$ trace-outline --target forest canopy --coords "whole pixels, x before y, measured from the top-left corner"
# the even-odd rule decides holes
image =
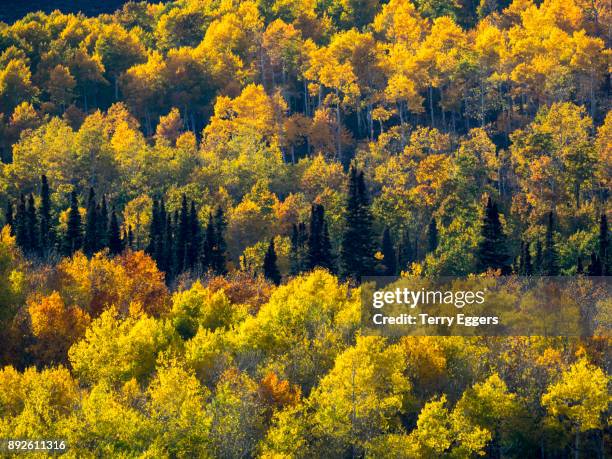
[[[93,14],[82,1],[84,13],[31,12],[9,23],[0,22],[0,418],[0,438],[66,438],[69,457],[524,457],[605,457],[610,443],[610,338],[480,337],[409,337],[390,339],[361,335],[359,282],[362,276],[611,276],[612,262],[609,227],[612,174],[611,50],[612,8],[607,0],[366,0],[179,0],[159,3],[128,2],[112,13]]]

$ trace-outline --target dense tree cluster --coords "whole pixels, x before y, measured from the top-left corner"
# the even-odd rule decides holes
[[[0,25],[0,260],[0,438],[66,438],[75,457],[536,457],[605,457],[609,434],[610,339],[605,335],[588,338],[367,337],[360,332],[360,278],[369,275],[456,276],[470,275],[574,276],[584,286],[612,272],[609,199],[612,182],[612,125],[610,73],[612,10],[607,0],[543,0],[237,1],[180,0],[160,3],[130,2],[114,13],[95,16],[32,12],[11,24]]]

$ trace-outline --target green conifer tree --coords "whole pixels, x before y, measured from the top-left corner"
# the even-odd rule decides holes
[[[86,215],[85,232],[83,246],[83,250],[86,256],[90,257],[99,250],[99,227],[98,218],[99,208],[96,202],[93,186],[89,191]]]
[[[508,248],[507,247],[507,240],[500,221],[496,204],[489,198],[487,202],[481,228],[481,237],[476,252],[477,269],[482,272],[488,269],[501,270],[502,275],[510,272]]]
[[[362,276],[374,274],[375,260],[375,245],[372,230],[372,220],[364,177],[362,172],[358,172],[355,167],[351,167],[349,175],[348,193],[344,226],[341,243],[340,257],[342,274],[347,277],[359,280]]]
[[[264,277],[272,282],[276,285],[280,285],[281,276],[277,264],[277,256],[275,250],[274,240],[271,238],[265,255],[263,265]]]
[[[554,215],[551,210],[548,214],[546,233],[544,247],[542,257],[542,275],[549,276],[555,276],[559,275],[558,257],[555,245],[554,244]]]
[[[81,249],[83,240],[82,227],[82,221],[79,209],[79,205],[76,191],[72,191],[70,199],[70,208],[68,214],[67,228],[64,239],[64,253],[66,256],[70,256]]]
[[[382,274],[385,276],[397,276],[397,257],[393,241],[388,227],[384,228],[381,244],[381,251],[383,258],[381,263],[382,267]]]
[[[122,244],[120,228],[116,212],[114,206],[111,212],[111,216],[109,228],[109,251],[111,255],[117,255],[121,253],[123,248],[123,244]]]
[[[438,233],[437,222],[435,218],[436,217],[432,217],[428,227],[428,252],[431,253],[437,249],[439,241],[438,238]]]

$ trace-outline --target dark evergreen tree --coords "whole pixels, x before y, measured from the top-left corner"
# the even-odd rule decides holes
[[[128,225],[127,234],[127,238],[126,249],[133,250],[134,250],[134,243],[133,234],[133,230],[131,225]]]
[[[10,234],[14,236],[14,212],[13,203],[10,201],[8,201],[5,210],[5,215],[4,213],[5,221],[5,225],[9,225],[10,229]]]
[[[81,250],[83,237],[82,230],[82,223],[76,191],[72,191],[70,208],[68,214],[67,228],[64,239],[64,253],[66,256],[70,256],[80,249]]]
[[[213,254],[217,241],[215,227],[215,223],[212,214],[209,213],[209,216],[202,245],[202,250],[201,261],[203,271],[214,270],[213,265],[214,263],[213,258]]]
[[[227,223],[223,209],[219,206],[216,211],[214,217],[214,225],[215,243],[212,249],[212,267],[215,273],[222,275],[226,273],[226,254],[227,246],[225,240],[225,231],[227,227]]]
[[[280,285],[281,276],[277,264],[277,256],[275,250],[274,240],[271,238],[264,258],[263,267],[264,274],[265,278],[271,281],[276,285]]]
[[[342,235],[340,252],[341,270],[343,275],[357,280],[363,276],[374,274],[375,262],[375,241],[372,230],[372,220],[364,177],[362,172],[358,172],[355,167],[351,167],[349,175],[348,194],[345,217],[344,231]]]
[[[313,204],[311,208],[311,214],[309,230],[307,241],[306,268],[311,270],[317,267],[325,268],[333,272],[333,257],[331,251],[331,244],[329,240],[323,205],[317,204]]]
[[[109,251],[111,255],[117,255],[121,253],[123,248],[121,237],[120,227],[118,221],[117,215],[115,210],[113,207],[111,214],[110,224],[109,229]]]
[[[532,261],[531,257],[530,246],[526,241],[523,245],[523,249],[521,257],[522,265],[522,275],[529,276],[534,274],[534,270]]]
[[[583,274],[584,272],[584,268],[582,260],[582,257],[579,253],[577,260],[577,268],[576,270],[577,274]]]
[[[611,261],[609,245],[609,232],[608,228],[607,217],[605,213],[602,213],[600,217],[599,231],[598,242],[598,257],[600,261],[602,273],[603,276],[609,276],[612,272],[610,265]]]
[[[555,276],[559,275],[558,257],[554,243],[554,216],[552,211],[548,214],[546,234],[543,253],[542,256],[542,275],[549,276]]]
[[[98,230],[97,232],[99,240],[98,243],[98,248],[101,249],[109,246],[109,220],[107,204],[105,195],[103,195],[102,200],[98,212],[97,220],[98,224]]]
[[[187,252],[190,233],[189,214],[189,209],[187,199],[185,194],[183,194],[182,199],[181,208],[177,231],[176,250],[176,265],[177,273],[181,273],[188,268],[187,263]]]
[[[37,215],[37,211],[33,194],[30,193],[28,197],[27,208],[26,220],[28,236],[28,249],[30,254],[39,254],[39,247],[40,235],[38,222]]]
[[[89,192],[86,216],[84,241],[83,244],[83,249],[86,256],[90,257],[99,250],[99,225],[98,220],[99,208],[96,202],[93,186],[89,191]]]
[[[509,258],[506,236],[504,234],[496,204],[489,198],[487,202],[481,228],[481,237],[476,252],[477,269],[482,272],[488,269],[501,270],[502,275],[510,273]]]
[[[19,199],[16,213],[15,218],[15,232],[16,242],[19,247],[25,252],[29,252],[29,233],[27,227],[27,214],[26,201],[25,197],[22,193]]]
[[[159,239],[165,229],[161,227],[161,224],[159,216],[158,201],[155,199],[153,199],[152,207],[152,211],[148,234],[148,243],[145,251],[159,264],[160,255],[157,250],[159,246]]]
[[[196,270],[200,258],[201,244],[201,229],[194,202],[192,200],[189,215],[189,232],[186,250],[187,268],[191,270]]]
[[[175,254],[174,241],[174,229],[172,215],[167,215],[166,220],[166,225],[164,233],[163,248],[163,255],[161,259],[160,269],[166,273],[166,279],[169,283],[173,279],[174,271],[174,258]]]
[[[589,276],[601,276],[602,274],[602,265],[601,261],[595,252],[596,251],[591,251],[590,263],[587,270],[588,277]]]
[[[381,243],[381,252],[383,256],[382,263],[382,272],[384,276],[397,276],[397,259],[394,245],[388,226],[384,230]]]
[[[41,202],[39,211],[40,229],[40,245],[41,253],[45,256],[47,255],[53,246],[55,238],[55,232],[52,221],[51,212],[50,190],[46,175],[41,175],[41,191],[40,189]]]
[[[428,252],[431,253],[437,249],[439,241],[438,231],[437,224],[435,217],[432,217],[428,227]]]
[[[290,258],[290,275],[297,275],[306,270],[307,262],[307,250],[306,245],[308,237],[305,225],[302,222],[292,225]]]
[[[539,239],[536,243],[536,256],[534,266],[534,273],[540,274],[541,275],[542,274],[543,266],[543,249],[542,244],[540,240]]]
[[[405,230],[402,235],[398,249],[398,266],[399,270],[405,269],[409,267],[416,259],[414,252],[414,247],[409,234],[408,230]]]

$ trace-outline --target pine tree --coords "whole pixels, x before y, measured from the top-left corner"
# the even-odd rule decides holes
[[[152,211],[151,218],[148,235],[149,240],[145,251],[149,255],[157,262],[159,267],[159,261],[160,255],[157,251],[159,244],[159,239],[162,233],[161,232],[162,228],[161,228],[159,215],[158,204],[157,200],[154,199],[152,205]]]
[[[610,262],[609,237],[609,232],[608,228],[607,217],[605,213],[602,213],[600,217],[599,233],[598,240],[598,256],[600,261],[602,273],[603,276],[607,276],[611,274]]]
[[[438,245],[438,232],[437,223],[435,217],[432,217],[428,227],[428,252],[433,253],[437,249]]]
[[[174,256],[175,252],[174,243],[174,229],[172,215],[167,215],[166,220],[166,224],[164,232],[163,249],[163,254],[161,260],[160,269],[166,273],[166,279],[169,283],[173,279],[174,271]]]
[[[393,241],[388,227],[384,228],[381,244],[381,251],[383,258],[381,263],[383,268],[382,272],[384,276],[397,276],[397,261],[396,254]]]
[[[117,255],[121,253],[123,248],[121,237],[120,227],[118,221],[116,213],[113,207],[111,214],[110,224],[109,229],[109,251],[111,255]]]
[[[187,255],[188,269],[192,270],[196,269],[200,257],[201,243],[201,230],[194,202],[192,200],[189,215],[189,237],[187,243]]]
[[[130,250],[134,250],[134,243],[133,234],[133,230],[131,225],[128,225],[127,234],[127,241],[126,248]]]
[[[99,250],[99,230],[98,215],[99,209],[96,202],[93,186],[89,191],[89,192],[86,216],[85,231],[83,246],[84,253],[88,257],[90,257]]]
[[[577,274],[583,274],[584,272],[584,268],[582,258],[582,257],[579,253],[577,260],[577,268],[576,270]]]
[[[331,244],[329,240],[329,236],[327,230],[327,225],[325,220],[324,207],[319,204],[313,204],[311,208],[311,214],[308,238],[307,241],[307,257],[306,255],[307,269],[313,270],[316,267],[323,267],[333,272],[333,257],[331,251]]]
[[[14,218],[13,220],[14,212],[13,205],[11,201],[8,201],[5,210],[5,225],[7,225],[10,227],[10,231],[11,235],[14,235]]]
[[[46,176],[42,174],[41,179],[41,192],[40,190],[41,202],[39,211],[40,229],[40,243],[41,253],[45,256],[48,254],[54,243],[54,229],[52,224],[51,211],[50,190]]]
[[[488,269],[501,270],[501,274],[508,274],[510,270],[506,236],[504,234],[496,204],[489,198],[488,198],[482,223],[481,230],[481,239],[478,245],[476,252],[477,267],[480,272],[486,271]]]
[[[271,281],[276,285],[280,285],[281,276],[279,270],[277,266],[277,256],[275,250],[274,240],[271,238],[264,258],[263,267],[264,274],[265,278]]]
[[[307,260],[306,246],[307,240],[307,234],[305,224],[300,222],[300,223],[292,225],[291,245],[290,256],[290,274],[295,276],[306,270]]]
[[[536,243],[536,256],[534,266],[534,273],[540,274],[541,275],[542,274],[543,266],[543,249],[542,244],[540,240],[539,239]]]
[[[530,247],[528,242],[523,243],[523,248],[521,257],[522,267],[522,275],[529,276],[534,274],[534,270],[531,258]]]
[[[598,256],[594,251],[591,251],[590,263],[587,269],[588,276],[601,276],[602,274],[602,265],[601,261]]]
[[[202,245],[202,252],[201,259],[202,269],[206,271],[213,268],[213,256],[214,248],[217,244],[215,228],[215,223],[213,217],[211,213],[209,213],[209,216]]]
[[[411,241],[409,232],[406,229],[402,234],[398,250],[398,266],[400,270],[407,268],[411,265],[412,262],[417,261],[414,252],[414,247]]]
[[[71,196],[71,202],[68,217],[67,228],[64,241],[64,253],[66,256],[70,256],[80,249],[82,246],[83,233],[82,235],[82,224],[76,191],[72,191]]]
[[[182,199],[181,208],[177,231],[178,231],[176,243],[176,265],[177,273],[180,273],[187,269],[187,261],[186,257],[187,253],[190,228],[189,219],[189,212],[187,199],[185,194],[183,194]]]
[[[27,225],[27,213],[25,196],[21,194],[19,199],[16,213],[15,218],[15,232],[16,242],[19,247],[25,252],[29,252],[29,245]]]
[[[98,221],[98,228],[97,232],[99,240],[98,243],[98,248],[101,249],[109,246],[109,221],[107,204],[105,195],[102,196],[102,201],[98,210],[97,223]]]
[[[559,275],[558,258],[553,238],[554,232],[554,216],[552,210],[548,215],[547,226],[544,247],[542,258],[542,274],[546,276],[555,276]]]
[[[214,221],[214,225],[215,243],[212,250],[212,267],[215,273],[222,275],[226,273],[226,254],[227,246],[225,240],[225,231],[227,227],[227,223],[223,209],[219,206],[215,212]]]
[[[342,274],[358,281],[360,277],[373,274],[375,265],[375,247],[372,229],[372,218],[363,173],[357,171],[355,167],[351,167],[349,175],[348,195],[346,207],[344,231],[342,235],[340,255]]]
[[[33,194],[30,193],[28,197],[27,206],[26,220],[27,228],[27,234],[29,250],[30,254],[39,254],[39,243],[40,237],[38,221],[37,216],[37,211]]]

